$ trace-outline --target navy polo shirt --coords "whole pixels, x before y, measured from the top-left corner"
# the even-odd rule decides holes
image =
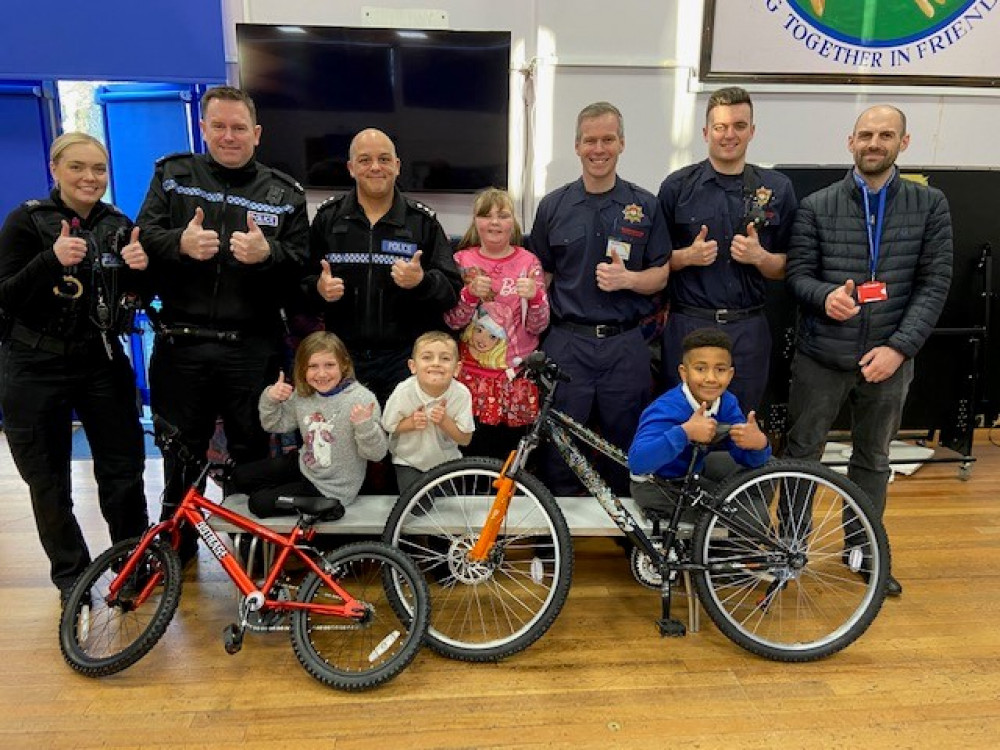
[[[768,223],[757,231],[762,246],[770,252],[786,252],[797,202],[790,180],[778,171],[754,167],[760,178],[761,189],[753,196],[744,196],[743,176],[718,174],[708,159],[670,174],[661,185],[658,196],[674,248],[684,248],[691,245],[703,225],[708,227],[707,239],[718,242],[718,256],[711,266],[690,266],[671,274],[668,289],[672,301],[694,307],[710,309],[743,309],[763,305],[767,282],[756,267],[734,261],[729,251],[734,234],[746,234],[746,225],[741,223],[756,200],[763,210]]]
[[[605,292],[598,288],[596,280],[597,263],[608,261],[608,239],[628,245],[626,266],[633,271],[662,266],[668,262],[673,247],[656,197],[651,193],[618,177],[612,190],[601,194],[587,194],[581,178],[546,195],[539,204],[529,240],[529,248],[539,257],[543,270],[553,275],[548,292],[553,320],[593,324],[633,325],[656,309],[653,298],[628,290]]]

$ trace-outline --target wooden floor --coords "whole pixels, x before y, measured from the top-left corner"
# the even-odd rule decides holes
[[[866,636],[842,653],[821,663],[785,666],[748,655],[724,639],[706,618],[701,632],[676,640],[659,638],[654,629],[658,598],[632,581],[622,552],[610,540],[582,540],[577,549],[577,572],[567,606],[549,634],[527,651],[497,666],[456,663],[424,651],[401,677],[374,692],[346,695],[321,686],[300,668],[285,634],[249,635],[240,655],[225,654],[220,631],[234,616],[234,599],[228,582],[205,552],[186,578],[180,609],[163,639],[146,658],[122,674],[97,681],[77,675],[62,661],[57,640],[58,602],[34,528],[26,488],[16,475],[3,436],[0,446],[0,748],[180,747],[309,748],[673,748],[951,748],[996,747],[1000,739],[1000,449],[987,442],[985,433],[978,437],[970,482],[959,482],[955,465],[929,465],[891,485],[887,523],[893,545],[895,574],[906,589],[902,598],[889,601]],[[94,553],[109,543],[97,510],[89,461],[74,462],[79,512]],[[158,493],[160,465],[152,461],[147,472],[151,500]]]

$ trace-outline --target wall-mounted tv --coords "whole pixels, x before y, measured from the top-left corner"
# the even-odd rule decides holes
[[[310,189],[346,189],[354,186],[346,166],[349,143],[356,133],[371,126],[384,131],[394,140],[403,166],[398,183],[402,190],[425,192],[471,192],[490,186],[506,187],[508,170],[510,32],[448,31],[237,24],[241,87],[254,98],[263,132],[257,156],[264,163],[287,172]]]

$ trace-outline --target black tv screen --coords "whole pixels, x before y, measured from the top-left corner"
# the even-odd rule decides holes
[[[354,184],[347,170],[348,147],[354,134],[370,126],[385,131],[395,143],[402,166],[398,182],[400,189],[425,192],[471,192],[490,186],[507,187],[510,32],[475,32],[237,24],[241,86],[254,100],[263,135],[256,156],[265,164],[287,172],[310,189],[348,189]]]

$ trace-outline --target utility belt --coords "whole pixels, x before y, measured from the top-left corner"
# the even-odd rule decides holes
[[[616,336],[634,329],[638,327],[638,322],[615,324],[586,324],[569,321],[555,321],[554,326],[580,335],[592,338],[601,339]]]
[[[212,341],[226,343],[240,343],[243,339],[243,332],[236,330],[223,330],[200,326],[180,324],[162,324],[156,327],[156,334],[172,339]]]
[[[62,356],[84,352],[93,346],[99,339],[95,336],[82,338],[70,341],[38,332],[24,325],[17,320],[13,320],[8,334],[8,338],[31,348],[48,353]]]
[[[719,325],[745,320],[763,313],[764,305],[757,306],[741,309],[720,309],[700,308],[671,302],[670,312],[704,319],[712,321]]]

